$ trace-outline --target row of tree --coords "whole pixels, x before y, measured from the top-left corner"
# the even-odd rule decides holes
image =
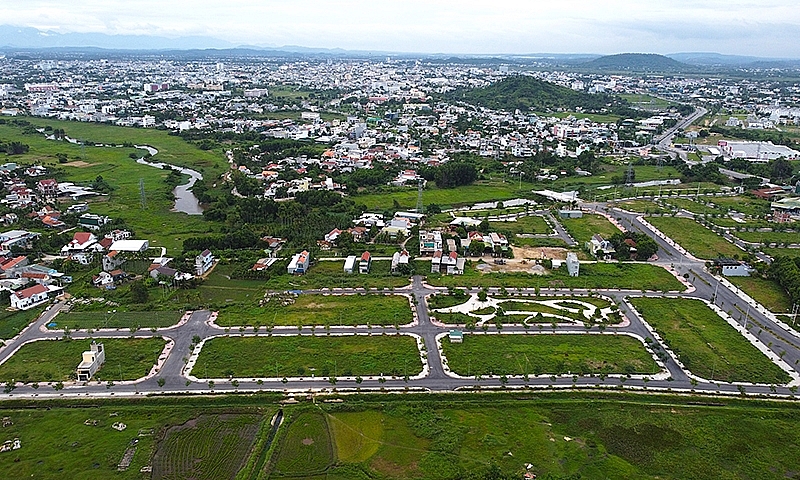
[[[793,258],[786,256],[780,256],[775,258],[767,271],[767,276],[780,284],[787,292],[793,304],[800,302],[800,258]]]

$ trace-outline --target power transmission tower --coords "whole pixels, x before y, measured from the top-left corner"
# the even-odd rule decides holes
[[[633,165],[632,165],[629,160],[626,175],[626,185],[628,185],[629,186],[633,184],[634,173],[633,169]]]
[[[141,206],[142,210],[146,209],[146,198],[144,186],[144,182],[143,178],[140,178],[139,184],[140,196]]]
[[[418,181],[418,195],[416,209],[416,213],[424,213],[423,202],[423,195],[424,179],[420,178]]]

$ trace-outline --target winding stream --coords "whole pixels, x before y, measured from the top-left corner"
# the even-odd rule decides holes
[[[141,164],[159,168],[163,168],[167,166],[189,176],[190,178],[187,184],[176,186],[173,192],[175,200],[173,211],[185,213],[191,215],[201,215],[203,211],[197,198],[190,189],[197,181],[203,179],[202,174],[194,170],[188,168],[175,166],[161,162],[149,162],[143,158],[135,160]],[[141,145],[134,145],[135,148],[147,150],[151,156],[155,156],[159,151],[151,146]]]

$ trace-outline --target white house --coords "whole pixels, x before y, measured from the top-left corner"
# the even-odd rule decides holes
[[[442,251],[442,239],[441,232],[437,231],[432,231],[430,232],[421,230],[419,233],[420,255],[434,255],[438,251]]]
[[[357,258],[355,255],[351,255],[346,258],[344,265],[344,271],[345,273],[350,274],[354,273]]]
[[[720,266],[722,275],[727,276],[750,276],[751,270],[749,266],[744,262],[727,258],[720,258],[715,261],[716,265]]]
[[[308,270],[310,261],[310,256],[309,252],[304,250],[300,253],[293,256],[287,268],[287,272],[290,274],[304,274]]]
[[[210,270],[213,265],[214,258],[210,250],[206,249],[199,255],[195,259],[195,267],[196,275],[201,276]]]
[[[410,260],[410,256],[408,251],[404,250],[401,252],[395,252],[392,257],[391,270],[393,273],[397,271],[400,265],[408,265]]]
[[[566,259],[566,263],[569,276],[574,277],[579,276],[579,272],[580,264],[577,255],[573,252],[569,252]]]
[[[73,235],[73,239],[67,244],[62,247],[61,252],[63,256],[73,252],[83,252],[93,245],[97,242],[97,238],[93,233],[87,232],[77,232]]]
[[[599,259],[608,260],[616,251],[610,241],[606,240],[599,234],[594,234],[590,241],[586,243],[586,247],[593,255]]]
[[[105,353],[103,344],[98,344],[93,340],[90,346],[90,350],[82,352],[82,361],[77,368],[77,377],[78,381],[89,381],[104,363],[105,359]]]
[[[11,307],[21,310],[27,310],[46,303],[49,299],[48,294],[49,290],[46,286],[39,284],[33,286],[13,293],[10,298]]]

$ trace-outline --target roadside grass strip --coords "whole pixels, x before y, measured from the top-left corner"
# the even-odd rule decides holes
[[[430,310],[438,321],[447,324],[459,324],[470,323],[479,327],[487,323],[518,323],[525,324],[550,323],[594,324],[598,323],[609,324],[618,323],[621,319],[617,307],[610,302],[596,298],[566,297],[544,297],[528,298],[524,297],[496,298],[488,295],[485,301],[480,301],[477,294],[471,294],[460,304]]]
[[[187,366],[189,378],[217,379],[246,378],[269,380],[288,378],[296,380],[390,376],[416,378],[427,373],[427,363],[422,352],[422,341],[420,337],[410,334],[378,335],[332,335],[315,336],[307,335],[236,336],[214,337],[206,340],[195,347],[195,351]]]
[[[40,340],[24,344],[0,366],[0,380],[5,381],[14,380],[18,382],[53,382],[75,380],[76,369],[82,358],[82,353],[90,349],[91,339],[67,340]],[[96,342],[104,344],[106,359],[104,364],[92,378],[98,381],[131,381],[147,376],[163,351],[166,343],[166,339],[158,338],[98,338]]]
[[[663,369],[647,350],[641,340],[627,335],[603,334],[561,334],[538,333],[534,334],[465,334],[462,343],[451,343],[448,338],[441,336],[441,346],[445,362],[451,372],[461,377],[490,376],[585,375],[591,374],[622,375],[656,375]]]
[[[785,384],[792,380],[792,376],[765,355],[766,348],[757,348],[752,342],[759,342],[753,336],[751,342],[704,302],[698,299],[672,298],[654,298],[638,297],[628,301],[662,340],[664,345],[673,352],[676,358],[690,372],[701,379],[719,382],[738,383]],[[786,365],[786,369],[792,370]]]

